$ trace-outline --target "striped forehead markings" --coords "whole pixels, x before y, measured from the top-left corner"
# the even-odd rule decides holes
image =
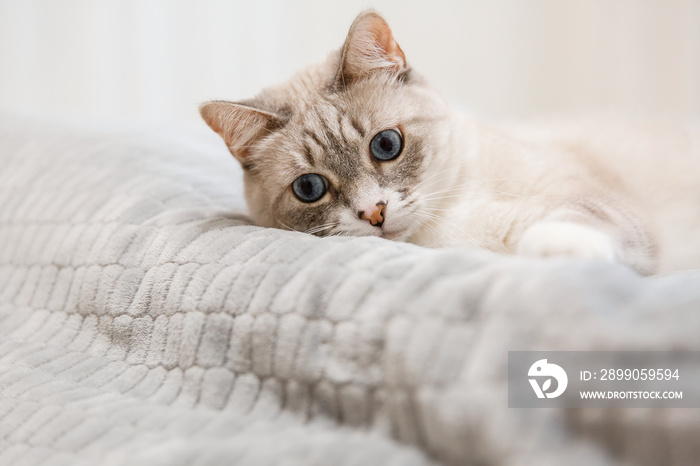
[[[350,118],[350,121],[351,125],[361,138],[364,139],[365,135],[365,131],[364,130],[358,121],[354,118]]]
[[[306,121],[302,133],[303,137],[301,150],[306,162],[313,166],[324,166],[335,173],[345,182],[349,182],[357,177],[363,166],[369,170],[376,170],[369,159],[365,157],[361,147],[365,132],[359,120],[350,116],[337,107],[329,108],[322,108],[317,111],[311,112],[305,116]]]
[[[308,143],[304,140],[303,147],[303,154],[305,157],[308,164],[312,167],[316,165],[311,148]]]

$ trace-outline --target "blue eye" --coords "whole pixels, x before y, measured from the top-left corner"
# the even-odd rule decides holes
[[[316,174],[304,174],[297,178],[292,184],[293,191],[299,200],[306,203],[316,202],[324,196],[327,191],[328,182],[323,176]]]
[[[374,158],[380,161],[387,161],[395,159],[401,152],[403,148],[403,140],[401,134],[396,130],[390,129],[382,131],[375,135],[370,144],[370,150]]]

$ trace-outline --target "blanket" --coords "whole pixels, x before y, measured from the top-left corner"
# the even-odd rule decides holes
[[[0,119],[0,465],[222,465],[633,464],[690,464],[700,459],[700,414],[695,409],[508,409],[507,366],[508,350],[700,350],[700,274],[642,278],[624,266],[582,261],[522,259],[468,249],[434,250],[377,238],[319,238],[295,232],[254,227],[246,220],[239,169],[216,135],[7,116]]]

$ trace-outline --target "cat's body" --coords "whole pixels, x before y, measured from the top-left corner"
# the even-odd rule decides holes
[[[520,244],[525,231],[543,219],[561,218],[592,226],[614,238],[617,258],[645,273],[674,271],[698,266],[700,262],[700,125],[676,125],[657,122],[618,122],[605,118],[571,121],[548,121],[514,127],[489,128],[463,117],[458,133],[464,138],[456,147],[469,147],[468,151],[456,155],[452,166],[458,171],[448,186],[440,186],[445,197],[430,228],[424,228],[408,240],[422,245],[457,246],[466,242],[494,251],[506,253],[525,252],[547,256],[549,247],[552,255],[605,258],[604,253],[585,240],[572,241],[577,232],[559,226],[548,232],[540,231],[530,244]],[[564,240],[559,250],[557,239]],[[531,244],[540,240],[545,244]]]
[[[628,138],[619,140],[606,128],[588,133],[575,127],[495,130],[487,128],[455,112],[406,64],[405,57],[384,20],[375,12],[365,12],[354,23],[343,48],[323,62],[305,69],[285,84],[266,90],[249,102],[211,102],[201,107],[202,118],[220,135],[244,168],[246,196],[254,221],[262,226],[292,229],[322,236],[338,234],[379,236],[429,246],[476,246],[498,252],[544,256],[559,255],[624,262],[642,273],[653,273],[658,267],[660,245],[664,271],[684,265],[677,251],[665,257],[666,243],[679,240],[667,227],[674,211],[687,204],[690,209],[674,215],[687,217],[685,237],[694,239],[700,225],[698,138],[682,141],[669,135],[670,151],[678,160],[658,168],[648,161],[660,160],[654,149]],[[696,198],[675,199],[673,183],[685,183]]]
[[[608,116],[575,120],[543,121],[503,129],[516,140],[559,149],[573,154],[605,187],[614,191],[625,204],[628,213],[635,212],[644,222],[658,249],[658,272],[662,273],[700,267],[700,120],[683,124],[669,122],[630,119],[623,121]]]

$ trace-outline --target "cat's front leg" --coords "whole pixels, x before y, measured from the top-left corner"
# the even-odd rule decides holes
[[[569,207],[551,210],[548,214],[526,227],[516,242],[514,249],[517,254],[542,257],[561,256],[582,259],[594,259],[612,263],[619,262],[627,265],[644,275],[655,273],[658,263],[658,247],[651,228],[644,218],[633,206],[610,196],[589,196],[575,198]]]
[[[562,256],[580,259],[590,259],[601,260],[612,263],[620,260],[620,247],[612,236],[592,226],[572,221],[560,220],[544,220],[535,223],[525,230],[516,247],[516,252],[522,255],[543,257]]]

